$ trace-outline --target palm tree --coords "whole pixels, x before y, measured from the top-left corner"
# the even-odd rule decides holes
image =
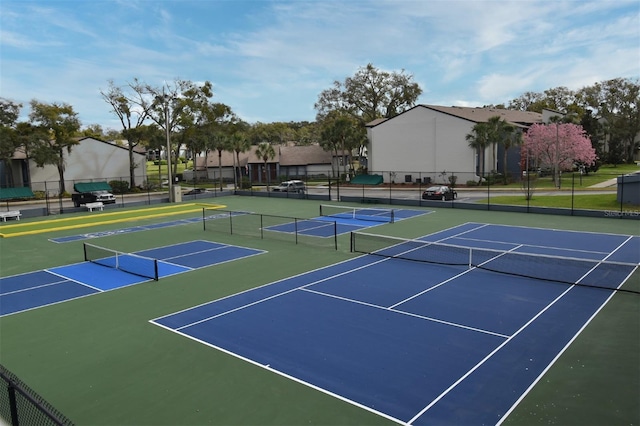
[[[238,185],[240,168],[240,163],[239,154],[247,151],[250,147],[250,141],[245,137],[244,133],[240,132],[236,132],[230,137],[228,149],[235,153],[234,162],[234,183],[235,189],[238,189]]]
[[[505,186],[508,182],[508,174],[507,176],[508,168],[508,150],[512,147],[517,146],[522,144],[522,131],[513,125],[509,124],[505,124],[502,129],[502,133],[501,142],[503,146],[504,150],[503,155],[503,177]]]
[[[275,151],[273,147],[270,143],[266,142],[261,142],[256,148],[255,152],[256,156],[262,159],[264,163],[264,168],[265,176],[267,184],[267,191],[269,191],[270,175],[269,171],[267,168],[267,162],[275,157]]]
[[[221,131],[216,132],[211,134],[207,142],[207,154],[205,157],[205,164],[208,164],[207,158],[209,150],[215,150],[218,154],[218,164],[219,184],[220,190],[223,190],[222,160],[221,159],[223,151],[229,149],[229,140],[225,133]]]
[[[480,179],[477,185],[481,185],[484,174],[484,155],[486,148],[489,143],[489,133],[490,129],[487,123],[481,122],[474,125],[473,130],[472,128],[473,133],[467,134],[465,138],[469,144],[469,147],[477,151],[478,157],[478,163]]]
[[[492,116],[487,122],[487,124],[489,129],[488,134],[488,142],[492,147],[492,171],[495,171],[496,167],[496,148],[498,144],[503,144],[505,138],[509,131],[508,127],[512,126],[498,116]]]

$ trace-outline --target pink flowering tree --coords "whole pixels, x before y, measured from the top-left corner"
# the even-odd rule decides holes
[[[551,167],[554,171],[554,181],[559,187],[559,172],[571,170],[575,163],[581,163],[588,166],[594,164],[597,158],[596,153],[582,126],[569,123],[552,123],[547,125],[541,124],[535,124],[531,126],[523,137],[523,145],[521,150],[522,164],[531,164],[535,161],[538,167]]]

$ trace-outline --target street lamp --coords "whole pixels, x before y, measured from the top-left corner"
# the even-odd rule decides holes
[[[168,184],[169,194],[169,203],[174,202],[173,185],[172,173],[171,168],[171,155],[170,132],[170,123],[169,102],[170,96],[164,93],[160,96],[159,94],[157,97],[158,100],[162,101],[165,117],[166,148]]]

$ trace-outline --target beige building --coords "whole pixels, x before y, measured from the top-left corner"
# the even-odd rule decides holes
[[[393,180],[397,182],[414,181],[427,178],[434,183],[442,180],[442,172],[455,173],[460,183],[479,179],[478,153],[470,147],[465,136],[471,133],[475,124],[488,121],[491,117],[498,116],[510,123],[524,129],[535,123],[542,123],[543,117],[539,113],[488,108],[450,107],[430,105],[418,105],[391,119],[375,120],[367,125],[369,144],[367,148],[368,173],[383,175],[385,182]],[[496,152],[494,156],[489,146],[484,155],[486,171],[494,170],[503,171],[502,158],[502,151]],[[509,150],[508,170],[519,170],[519,154],[517,148]]]
[[[198,178],[217,180],[220,176],[227,181],[233,181],[233,168],[235,163],[239,167],[242,177],[249,177],[252,182],[256,183],[279,182],[280,180],[293,179],[314,176],[330,176],[338,173],[344,169],[343,165],[348,163],[350,155],[337,155],[324,149],[318,145],[297,146],[293,145],[274,145],[275,156],[267,161],[266,168],[264,161],[255,154],[256,146],[252,146],[248,151],[239,153],[239,163],[236,154],[228,151],[210,151],[206,156],[197,156],[195,161]],[[184,179],[189,181],[194,179],[194,171],[185,171],[183,175]]]

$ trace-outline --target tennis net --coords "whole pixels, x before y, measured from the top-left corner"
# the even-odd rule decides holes
[[[119,252],[114,250],[94,245],[88,243],[84,243],[84,257],[85,261],[120,270],[132,274],[153,279],[157,281],[159,279],[158,268],[158,263],[157,259],[140,256],[135,254]]]
[[[375,208],[357,208],[345,206],[341,206],[321,204],[320,207],[320,216],[324,216],[347,219],[355,219],[369,221],[393,223],[395,215],[393,209]]]
[[[358,232],[351,232],[351,251],[385,257],[445,265],[462,266],[468,268],[476,268],[504,274],[566,284],[592,287],[636,293],[640,293],[640,288],[621,288],[622,283],[638,268],[638,264],[518,252],[460,246]]]

